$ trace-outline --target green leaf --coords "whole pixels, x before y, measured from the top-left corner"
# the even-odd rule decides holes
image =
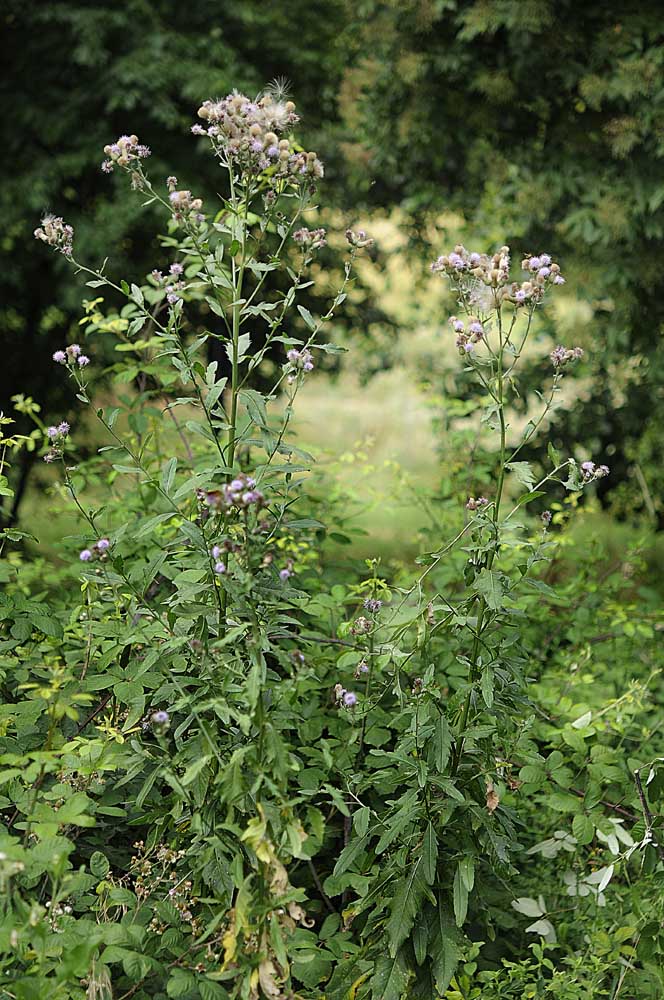
[[[431,822],[429,822],[425,833],[422,850],[423,870],[423,874],[426,881],[430,886],[434,883],[436,876],[438,849],[437,837],[435,831]]]
[[[466,855],[465,857],[459,860],[458,865],[461,878],[468,891],[471,892],[474,886],[475,872],[475,859],[470,855]]]
[[[488,665],[483,668],[480,680],[480,687],[483,699],[488,709],[492,707],[494,698],[494,673],[492,667]]]
[[[498,610],[502,608],[503,604],[503,587],[499,576],[496,572],[484,568],[474,580],[473,586],[484,598],[488,607],[492,610]]]
[[[365,806],[359,809],[355,814],[353,820],[353,824],[358,836],[363,837],[365,836],[368,830],[370,815],[370,811],[369,807]]]
[[[162,488],[167,495],[172,488],[175,477],[177,466],[177,457],[173,457],[164,464],[162,469],[161,482]]]
[[[456,932],[452,924],[441,893],[436,910],[437,923],[436,927],[437,933],[430,951],[432,958],[432,968],[438,992],[442,997],[448,989],[459,960],[459,954],[456,941]]]
[[[219,984],[207,979],[198,980],[198,989],[202,1000],[227,1000],[228,994]]]
[[[466,919],[468,906],[468,890],[464,880],[461,874],[460,866],[457,866],[454,879],[453,892],[453,901],[456,924],[461,927]]]
[[[313,331],[316,325],[315,321],[311,313],[302,304],[297,306],[298,311],[302,317],[308,328]]]
[[[333,875],[338,876],[348,869],[359,855],[364,851],[368,843],[368,835],[365,835],[353,840],[341,851],[333,871]]]
[[[401,1000],[408,983],[409,975],[406,961],[400,950],[395,956],[383,955],[376,962],[374,974],[370,981],[372,1000]]]
[[[262,428],[267,428],[268,420],[265,401],[263,395],[255,390],[246,389],[240,391],[239,395],[242,402],[245,406],[251,420],[258,426]]]
[[[513,475],[519,483],[526,487],[529,492],[532,490],[536,482],[536,477],[531,465],[529,462],[522,461],[509,463],[505,466]]]
[[[573,834],[577,841],[581,845],[586,845],[592,841],[595,833],[595,825],[588,815],[579,814],[573,817],[572,828]]]
[[[108,860],[104,854],[96,850],[91,856],[89,864],[91,873],[98,878],[102,879],[108,874],[110,867]]]
[[[385,927],[387,936],[390,955],[395,957],[399,949],[410,933],[415,917],[419,910],[425,891],[426,885],[423,872],[424,866],[423,858],[419,856],[408,873],[400,879],[394,896],[391,903],[391,915]]]
[[[450,756],[452,739],[448,722],[446,717],[441,715],[437,722],[434,741],[434,760],[436,769],[440,773],[444,773]]]
[[[132,283],[131,288],[131,296],[138,305],[142,307],[144,304],[144,298],[143,293],[139,286]]]

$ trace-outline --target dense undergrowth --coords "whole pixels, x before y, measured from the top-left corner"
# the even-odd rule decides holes
[[[431,484],[413,499],[428,516],[417,561],[353,560],[352,514],[362,499],[315,470],[289,430],[298,392],[322,352],[336,352],[325,331],[344,304],[355,257],[372,244],[365,232],[348,230],[348,260],[340,288],[320,318],[298,303],[327,234],[306,226],[324,166],[292,138],[296,109],[275,92],[252,101],[235,94],[198,112],[226,180],[221,203],[208,208],[173,177],[154,187],[143,167],[149,151],[130,135],[108,146],[104,170],[126,170],[137,196],[161,203],[167,216],[171,272],[128,283],[76,259],[74,234],[62,219],[49,216],[35,234],[88,273],[93,294],[81,326],[86,345],[62,345],[53,366],[98,423],[106,441],[92,457],[78,460],[75,425],[41,426],[38,406],[18,396],[15,405],[36,422],[33,439],[5,438],[6,452],[37,445],[57,471],[61,498],[77,513],[78,535],[62,539],[63,562],[44,560],[27,526],[6,530],[1,675],[0,996],[25,1000],[265,997],[392,1000],[413,998],[661,997],[664,942],[661,733],[661,610],[640,543],[612,558],[600,533],[580,549],[568,527],[606,469],[600,460],[560,455],[551,444],[546,468],[523,461],[522,447],[538,435],[562,381],[583,352],[556,347],[542,394],[542,410],[515,439],[509,424],[520,362],[533,317],[564,280],[546,252],[514,263],[506,246],[490,256],[457,247],[431,267],[450,280],[459,304],[451,324],[463,369],[484,391],[481,439],[465,440],[469,462],[457,480],[431,462]],[[251,377],[275,350],[280,358],[272,390],[258,392]],[[218,339],[229,356],[229,379],[203,360],[208,338]],[[95,363],[95,341],[115,337],[118,361],[104,374]],[[278,293],[269,279],[278,270],[289,284]]]

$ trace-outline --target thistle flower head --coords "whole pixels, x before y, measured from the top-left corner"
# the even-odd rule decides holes
[[[137,135],[121,135],[115,142],[108,144],[103,148],[107,159],[102,162],[102,170],[107,173],[111,173],[116,165],[126,169],[132,164],[151,155],[151,151],[146,145],[140,144]]]
[[[65,223],[61,217],[57,217],[53,215],[46,215],[41,221],[41,226],[34,230],[34,237],[53,247],[60,252],[69,257],[73,252],[73,242],[74,230],[72,226]]]

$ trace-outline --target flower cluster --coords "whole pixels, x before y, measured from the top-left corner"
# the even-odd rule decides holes
[[[335,685],[334,691],[335,701],[340,707],[351,708],[357,704],[357,695],[353,692],[345,689],[340,683]]]
[[[82,353],[79,344],[71,344],[63,350],[56,350],[52,356],[54,361],[59,364],[68,366],[73,368],[76,364],[80,368],[86,367],[90,362],[90,358]]]
[[[455,281],[460,292],[472,303],[483,306],[485,311],[504,300],[510,301],[518,307],[528,304],[536,304],[541,301],[548,285],[563,285],[565,280],[561,274],[559,265],[553,262],[550,254],[526,255],[522,261],[522,269],[527,272],[528,278],[522,282],[513,281],[510,274],[511,260],[509,247],[505,246],[492,255],[469,251],[459,243],[450,254],[439,256],[430,266],[431,272],[445,274]],[[492,290],[494,303],[481,290]]]
[[[355,679],[359,679],[363,674],[367,674],[369,671],[369,666],[365,659],[362,659],[357,665],[355,669],[354,674]]]
[[[360,616],[352,623],[350,631],[354,635],[362,635],[371,632],[372,626],[371,622],[364,616]]]
[[[256,482],[254,478],[248,476],[244,473],[239,473],[231,482],[224,484],[221,490],[200,491],[198,496],[207,506],[217,510],[228,510],[232,508],[248,509],[253,506],[258,510],[264,505],[265,499],[263,493],[256,488]]]
[[[173,220],[179,223],[187,221],[191,221],[200,222],[204,221],[204,216],[201,212],[202,204],[202,199],[193,197],[191,191],[187,190],[178,190],[174,189],[169,192],[169,200],[173,213]]]
[[[317,250],[327,245],[326,230],[321,228],[310,230],[304,226],[293,233],[293,238],[295,242],[302,246],[303,249]]]
[[[581,359],[584,355],[583,349],[576,347],[572,349],[567,349],[562,346],[558,346],[550,353],[550,359],[555,369],[563,369],[568,363]]]
[[[222,559],[222,553],[228,550],[222,549],[221,545],[215,544],[211,549],[211,555],[214,565],[214,571],[216,574],[221,575],[225,573],[227,568],[225,563]]]
[[[287,382],[291,384],[296,381],[299,373],[312,371],[314,367],[313,356],[306,347],[301,350],[291,349],[287,352],[287,358],[293,369],[288,375]]]
[[[369,597],[364,600],[363,605],[365,609],[369,611],[370,613],[375,614],[379,611],[382,606],[382,601],[376,598]]]
[[[347,241],[350,246],[360,249],[370,247],[375,243],[375,240],[371,237],[362,229],[355,231],[350,228],[346,230],[345,235]]]
[[[48,452],[44,456],[45,463],[51,463],[61,457],[63,453],[63,447],[70,430],[70,424],[63,420],[59,425],[52,425],[47,428],[46,433],[51,446]]]
[[[210,136],[217,151],[222,153],[228,162],[238,161],[242,167],[254,172],[260,172],[274,166],[276,176],[303,176],[314,179],[322,178],[324,173],[323,165],[315,152],[296,151],[288,139],[278,137],[298,121],[294,103],[268,93],[255,101],[236,91],[220,100],[203,102],[197,115],[207,123],[207,128],[197,124],[192,127],[193,134]]]
[[[110,540],[107,538],[102,538],[93,545],[92,549],[84,548],[79,554],[79,559],[84,562],[88,562],[98,558],[105,558],[107,552],[110,547]]]
[[[145,145],[140,144],[137,135],[122,135],[114,143],[104,146],[104,152],[108,158],[101,164],[101,169],[106,173],[111,173],[116,165],[126,169],[132,162],[149,157],[151,153],[150,149]]]
[[[470,511],[475,511],[480,510],[484,508],[488,505],[489,501],[487,498],[483,497],[475,498],[470,496],[465,506]]]
[[[47,215],[41,221],[41,226],[34,230],[34,234],[35,238],[39,239],[58,250],[66,256],[71,256],[73,252],[73,242],[74,230],[72,226],[64,223],[62,218],[51,215]]]
[[[462,355],[470,353],[475,349],[475,345],[483,339],[485,335],[485,330],[483,324],[475,317],[470,317],[468,321],[468,325],[462,320],[455,316],[450,318],[450,323],[456,334],[456,345]]]
[[[596,466],[594,462],[590,461],[585,461],[580,465],[583,481],[587,483],[600,478],[608,476],[610,471],[608,466],[604,465]]]

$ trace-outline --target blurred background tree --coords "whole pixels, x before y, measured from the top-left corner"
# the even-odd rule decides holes
[[[468,241],[480,248],[506,242],[533,252],[547,248],[562,262],[572,293],[588,303],[588,324],[579,336],[591,359],[592,378],[581,402],[568,413],[558,410],[555,434],[561,444],[605,456],[613,468],[603,499],[623,515],[642,508],[663,521],[664,476],[660,424],[664,416],[664,357],[661,346],[664,300],[660,259],[664,248],[664,51],[658,2],[578,5],[571,0],[307,0],[223,4],[215,0],[129,0],[113,4],[46,0],[33,6],[11,0],[3,5],[4,117],[2,126],[6,171],[0,190],[5,257],[0,325],[5,361],[0,374],[0,407],[18,390],[34,395],[48,413],[61,414],[68,389],[54,376],[50,356],[80,316],[81,288],[64,278],[63,262],[31,250],[31,233],[43,210],[57,211],[74,224],[82,256],[99,261],[110,242],[125,271],[142,274],[159,263],[159,244],[144,241],[146,218],[138,200],[127,198],[120,178],[103,176],[97,167],[103,145],[116,135],[134,129],[154,151],[153,175],[174,172],[205,197],[215,197],[214,165],[188,131],[200,100],[238,87],[253,93],[274,77],[287,77],[306,123],[307,144],[317,149],[327,166],[326,197],[344,213],[400,211],[410,236],[410,252],[424,262],[447,246],[445,226],[433,230],[439,246],[431,247],[432,221],[451,209],[463,215]],[[376,306],[368,290],[355,299],[351,323],[360,332],[373,326],[359,320]],[[27,480],[30,455],[18,473],[18,501]]]

